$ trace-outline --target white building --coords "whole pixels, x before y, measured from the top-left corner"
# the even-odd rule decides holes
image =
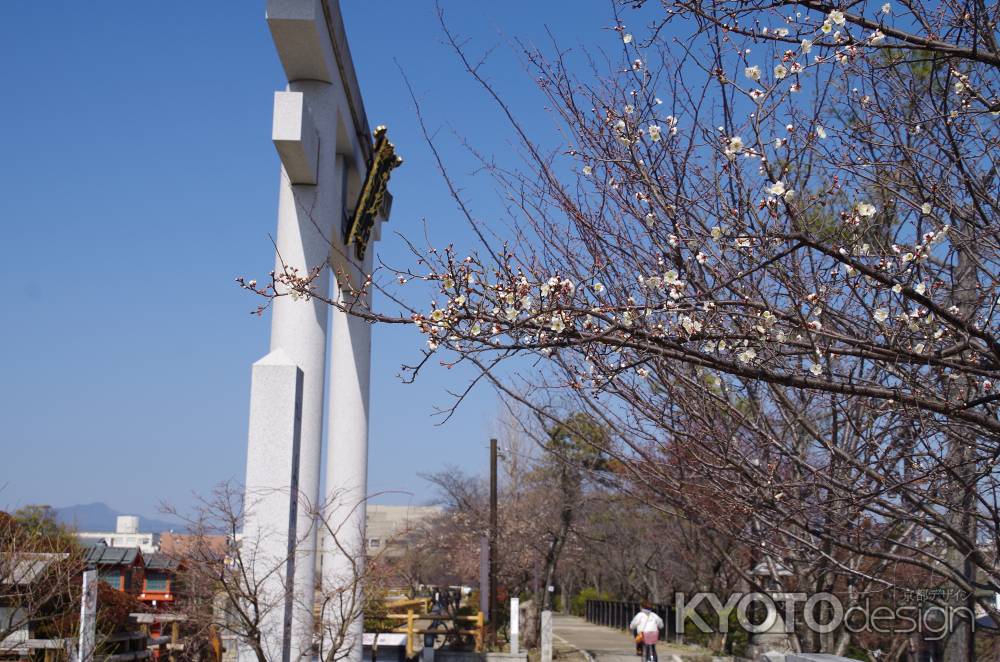
[[[117,516],[116,530],[112,532],[77,532],[77,537],[83,542],[95,543],[102,542],[111,547],[138,547],[145,554],[159,551],[159,533],[145,533],[139,532],[139,517],[130,515]]]
[[[404,552],[410,536],[416,532],[423,523],[442,514],[442,508],[434,506],[402,506],[369,504],[366,508],[366,544],[367,552],[371,557],[381,553],[393,556]]]

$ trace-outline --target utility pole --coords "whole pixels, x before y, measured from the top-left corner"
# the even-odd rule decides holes
[[[490,520],[489,543],[489,622],[490,644],[491,648],[495,648],[497,643],[498,615],[497,585],[496,576],[497,560],[496,562],[498,527],[497,480],[497,440],[493,437],[490,441]]]

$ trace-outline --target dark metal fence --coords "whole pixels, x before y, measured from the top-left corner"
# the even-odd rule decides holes
[[[627,630],[632,619],[640,609],[640,603],[602,600],[587,600],[585,607],[585,618],[588,622],[621,630]],[[675,631],[674,608],[668,605],[654,604],[652,610],[663,619],[665,628],[661,630],[661,639],[673,639],[680,643],[681,639]]]

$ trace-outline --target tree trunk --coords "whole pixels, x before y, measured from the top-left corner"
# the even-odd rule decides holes
[[[975,506],[975,483],[976,467],[972,459],[972,450],[961,434],[953,433],[948,451],[948,461],[954,468],[954,476],[949,500],[951,511],[948,518],[960,535],[953,543],[948,555],[949,563],[954,567],[961,567],[963,577],[967,584],[975,584],[975,569],[971,557],[976,540],[976,520],[972,513]],[[955,278],[956,290],[953,294],[963,319],[973,314],[978,280],[973,246],[964,243],[957,247],[958,259]],[[974,630],[972,623],[967,619],[955,617],[953,621],[953,628],[945,641],[943,658],[951,662],[975,662]],[[961,605],[975,613],[975,596],[970,591]],[[966,375],[964,387],[967,396],[973,392],[974,386]],[[957,607],[955,601],[948,599],[946,607]],[[963,589],[956,587],[958,593],[966,593]]]

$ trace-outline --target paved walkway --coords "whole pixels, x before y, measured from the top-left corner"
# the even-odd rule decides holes
[[[636,655],[634,641],[629,633],[622,631],[592,624],[579,617],[553,613],[554,646],[557,657],[568,657],[567,653],[579,651],[590,660],[597,662],[642,662],[641,657]],[[661,641],[657,646],[657,651],[660,662],[674,662],[678,660],[694,662],[710,661],[714,659],[710,651],[699,647],[678,645]]]

